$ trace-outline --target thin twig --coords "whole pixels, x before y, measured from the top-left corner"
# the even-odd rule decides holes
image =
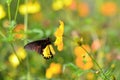
[[[8,4],[8,14],[9,22],[11,22],[11,15],[10,8],[10,4]]]
[[[0,30],[0,34],[3,38],[7,38],[6,37]]]
[[[13,43],[10,43],[11,46],[14,52],[14,53],[20,62],[21,63],[22,62],[18,55],[17,54],[17,53],[14,47]]]
[[[16,13],[15,11],[14,21],[16,21],[18,11],[20,0],[18,0],[17,4]]]

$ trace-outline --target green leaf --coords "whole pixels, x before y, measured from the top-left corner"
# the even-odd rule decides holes
[[[78,76],[82,75],[84,72],[84,71],[80,69],[78,70],[77,70],[73,73],[76,74]]]
[[[73,63],[70,63],[63,65],[63,73],[65,71],[66,67],[68,67],[72,70],[74,71],[72,73],[78,76],[78,77],[83,74],[91,71],[89,70],[83,70],[79,68],[75,65]]]
[[[7,41],[10,42],[14,40],[14,38],[13,34],[9,34],[8,38],[7,36]]]
[[[105,73],[107,77],[112,77],[112,76],[114,69],[114,64],[112,65],[111,66]]]
[[[68,63],[68,64],[63,65],[63,73],[65,71],[66,67],[68,67],[73,70],[78,70],[78,67],[72,63]]]

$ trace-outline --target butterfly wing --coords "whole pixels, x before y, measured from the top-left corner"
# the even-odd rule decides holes
[[[47,45],[43,50],[43,57],[46,59],[52,58],[55,53],[55,52],[51,44]]]
[[[36,52],[41,54],[42,53],[42,49],[43,45],[42,46],[41,40],[39,40],[37,41],[31,42],[25,45],[24,48],[30,50],[36,51]]]
[[[24,48],[30,50],[36,51],[38,53],[42,54],[45,59],[50,59],[48,58],[54,57],[52,56],[56,53],[55,52],[51,44],[51,42],[49,38],[47,38],[43,40],[39,40],[31,42],[27,44],[26,44]]]

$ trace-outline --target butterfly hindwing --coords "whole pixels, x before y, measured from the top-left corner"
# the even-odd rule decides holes
[[[51,42],[49,38],[46,38],[46,39],[34,41],[27,44],[26,44],[24,48],[30,50],[36,51],[38,53],[42,54],[45,59],[47,59],[53,57],[53,56],[55,53],[55,52],[51,44]]]
[[[47,58],[52,58],[55,53],[55,52],[51,44],[47,45],[43,50],[43,54],[44,58],[49,59]]]

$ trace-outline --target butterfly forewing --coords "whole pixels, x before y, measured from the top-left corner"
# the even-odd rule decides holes
[[[40,44],[41,42],[41,40],[39,40],[37,41],[31,42],[27,44],[26,44],[24,48],[30,50],[36,51],[38,53],[42,53],[42,45]]]

